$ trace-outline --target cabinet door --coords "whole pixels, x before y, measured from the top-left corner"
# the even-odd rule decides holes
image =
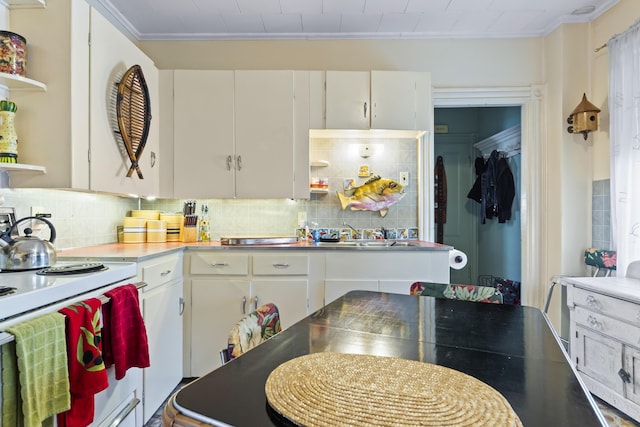
[[[364,72],[348,71],[326,71],[326,129],[370,129],[370,114],[371,110],[370,93],[370,74],[368,71]]]
[[[576,354],[572,355],[577,364],[577,369],[619,394],[623,394],[623,384],[618,374],[619,369],[623,366],[623,355],[622,351],[623,345],[618,341],[599,334],[589,329],[576,324]]]
[[[428,73],[414,72],[384,71],[371,71],[371,101],[372,105],[371,128],[376,129],[417,130],[428,130],[430,97],[430,81]]]
[[[640,350],[632,347],[626,346],[624,350],[625,354],[625,360],[624,369],[626,373],[630,375],[629,382],[624,381],[625,393],[625,397],[639,405],[640,403]]]
[[[191,333],[190,342],[191,376],[201,376],[220,366],[221,366],[219,351],[226,348],[229,332],[236,322],[243,317],[243,306],[246,313],[251,311],[249,302],[250,284],[249,280],[201,279],[192,279],[191,284]]]
[[[285,280],[252,280],[252,310],[255,303],[258,306],[268,303],[272,303],[277,306],[280,314],[281,325],[283,329],[288,327],[307,316],[307,280]]]
[[[355,290],[378,291],[378,280],[325,280],[325,305],[328,304],[348,292]]]
[[[292,198],[294,187],[294,83],[292,71],[267,70],[269,71],[235,71],[235,136],[236,198]]]
[[[183,333],[182,314],[184,305],[182,300],[183,288],[181,277],[170,284],[158,287],[149,292],[145,292],[142,299],[143,315],[147,332],[149,347],[150,367],[143,369],[144,393],[144,422],[147,422],[175,387],[181,381],[183,374],[182,352]]]
[[[90,109],[88,113],[90,120],[90,190],[122,194],[157,195],[158,189],[157,163],[159,159],[159,122],[161,118],[159,114],[159,73],[153,61],[149,58],[100,14],[95,9],[91,9],[90,85]],[[117,85],[126,71],[133,65],[140,65],[142,69],[150,94],[152,120],[148,136],[139,164],[144,179],[140,179],[135,172],[130,178],[126,176],[131,164],[121,139],[117,133],[116,104]]]
[[[174,196],[180,198],[231,198],[235,197],[234,180],[235,173],[233,165],[234,145],[233,123],[234,119],[234,71],[188,70],[175,70],[174,76]]]

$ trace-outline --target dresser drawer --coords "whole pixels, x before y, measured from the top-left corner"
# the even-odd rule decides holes
[[[204,252],[202,253],[195,253],[190,255],[190,265],[189,270],[190,274],[195,275],[249,275],[249,255],[220,254],[211,252]]]
[[[574,319],[575,323],[604,335],[608,336],[637,347],[640,346],[640,327],[632,325],[591,310],[577,306],[574,312]]]
[[[253,255],[253,275],[307,275],[309,271],[309,259],[307,255],[282,255],[275,254],[271,255]]]
[[[638,304],[616,298],[587,290],[579,288],[574,288],[573,297],[575,305],[587,308],[591,311],[599,312],[624,321],[640,325],[640,307]]]
[[[177,278],[182,278],[182,257],[178,255],[175,256],[159,258],[158,260],[152,260],[142,264],[142,280],[148,284],[149,288],[169,282]]]

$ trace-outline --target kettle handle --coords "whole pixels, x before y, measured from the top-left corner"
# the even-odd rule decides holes
[[[39,220],[45,223],[49,227],[50,231],[50,235],[49,242],[52,243],[55,241],[56,235],[55,227],[53,225],[50,221],[42,217],[36,216],[26,217],[22,218],[15,222],[12,226],[6,233],[10,236],[19,223],[28,220],[34,219]]]

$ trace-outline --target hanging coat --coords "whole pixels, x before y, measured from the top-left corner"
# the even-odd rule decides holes
[[[515,187],[513,175],[505,158],[501,156],[497,150],[493,150],[486,162],[480,157],[476,159],[475,166],[477,178],[467,197],[481,204],[481,224],[486,223],[486,219],[498,218],[499,223],[504,223],[511,218],[511,209],[513,200],[515,196]]]
[[[443,243],[444,225],[446,223],[447,191],[446,174],[442,155],[438,156],[436,161],[434,177],[434,200],[435,204],[434,221],[437,226],[437,230],[436,243]]]

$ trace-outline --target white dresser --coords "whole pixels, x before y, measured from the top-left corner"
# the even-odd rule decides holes
[[[632,277],[581,277],[581,278],[562,278],[567,286],[567,301],[570,311],[570,356],[586,385],[592,393],[640,422],[640,279]],[[633,275],[635,269],[630,268],[628,274]]]

